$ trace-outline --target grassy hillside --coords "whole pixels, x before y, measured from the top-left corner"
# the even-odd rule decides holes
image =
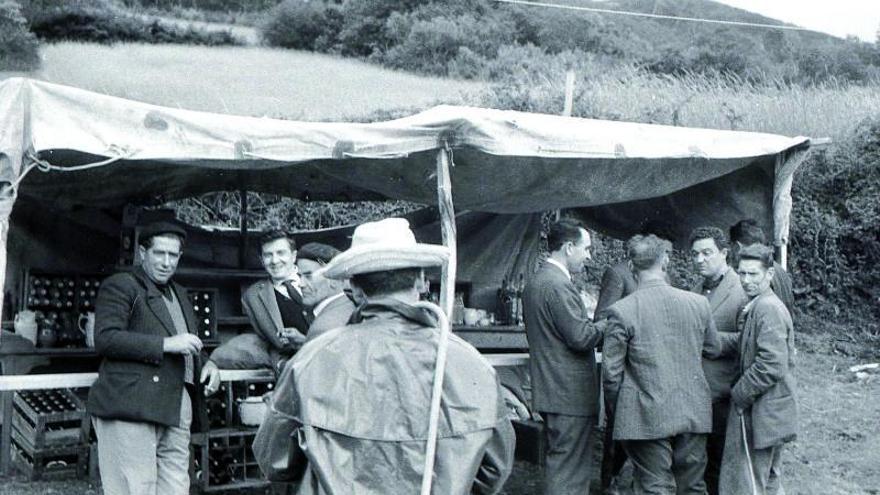
[[[355,61],[311,53],[256,47],[199,47],[176,45],[117,44],[112,46],[66,42],[42,47],[43,67],[29,76],[48,81],[155,104],[198,110],[305,120],[357,119],[380,110],[421,109],[440,103],[459,103],[462,93],[479,89],[483,84],[416,76]]]

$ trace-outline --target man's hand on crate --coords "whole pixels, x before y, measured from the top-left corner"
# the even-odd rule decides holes
[[[219,369],[215,363],[209,360],[207,360],[203,365],[200,378],[200,382],[205,384],[204,391],[205,395],[211,395],[218,390],[220,383],[220,374]]]

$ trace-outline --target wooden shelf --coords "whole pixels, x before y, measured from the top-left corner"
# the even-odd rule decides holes
[[[225,316],[223,317],[218,317],[217,322],[219,326],[250,326],[250,319],[246,316]]]
[[[0,343],[0,356],[5,355],[39,355],[49,357],[97,357],[98,355],[93,348],[37,348],[25,350],[8,351],[4,352],[2,345]]]

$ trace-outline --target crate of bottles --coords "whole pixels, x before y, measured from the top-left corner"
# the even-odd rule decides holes
[[[32,455],[44,449],[62,446],[87,444],[90,426],[83,402],[69,389],[19,391],[14,394],[12,420],[13,432],[19,440],[19,446]]]
[[[209,342],[213,342],[218,341],[217,326],[217,314],[216,309],[217,289],[213,288],[202,288],[198,289],[188,289],[188,295],[196,318],[197,334],[202,341]]]
[[[261,397],[274,389],[274,383],[270,381],[236,381],[234,382],[222,382],[216,393],[206,398],[206,405],[209,429],[220,429],[243,426],[241,422],[238,404],[248,397]]]
[[[13,430],[11,445],[11,459],[14,466],[26,476],[28,480],[35,481],[47,479],[81,478],[85,476],[88,464],[89,446],[80,444],[54,447],[30,452],[21,442],[22,438]]]
[[[51,330],[51,338],[45,341],[41,334],[40,347],[84,347],[86,343],[86,334],[78,328],[80,316],[94,311],[98,290],[104,276],[99,274],[65,274],[32,270],[28,274],[25,286],[25,308],[34,311],[38,328]]]
[[[192,459],[193,479],[200,492],[205,493],[220,491],[265,487],[268,483],[263,476],[253,453],[252,446],[256,432],[254,429],[228,428],[192,435]]]

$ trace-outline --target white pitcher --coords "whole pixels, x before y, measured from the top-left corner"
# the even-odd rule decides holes
[[[92,348],[95,346],[94,340],[95,312],[88,312],[80,314],[77,322],[77,326],[80,332],[84,334],[87,347]]]
[[[18,312],[14,319],[14,329],[16,334],[28,340],[36,346],[37,340],[37,327],[36,316],[33,311],[26,310]]]

